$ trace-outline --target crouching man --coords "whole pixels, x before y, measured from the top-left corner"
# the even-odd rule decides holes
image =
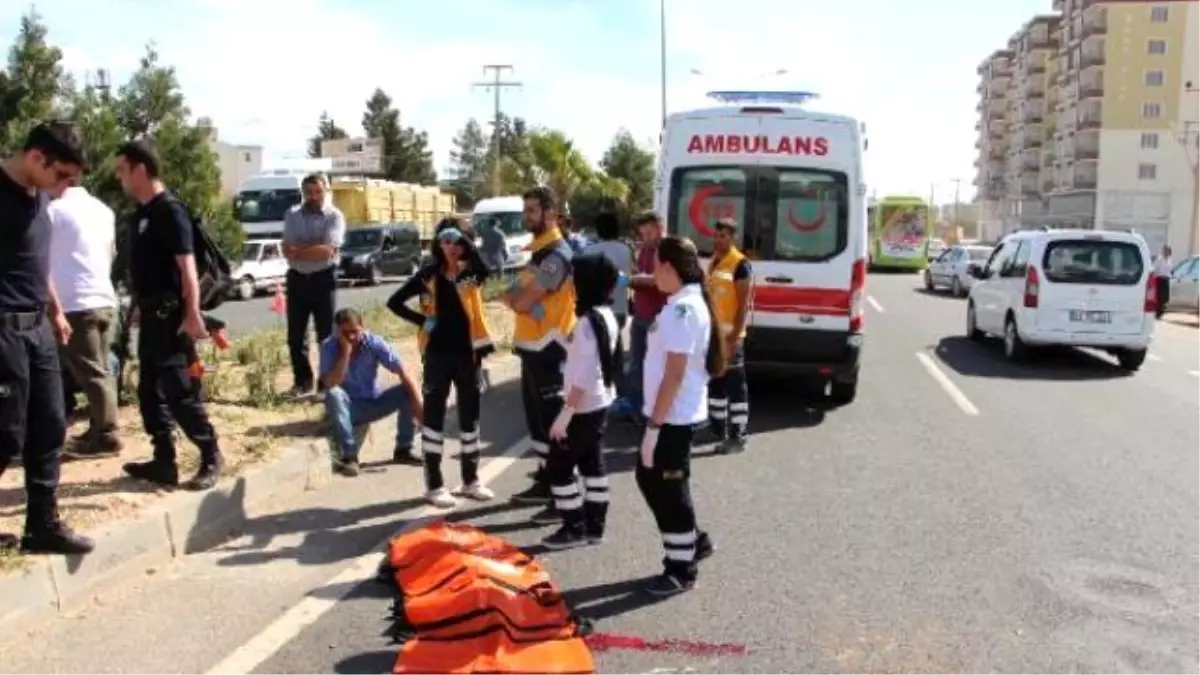
[[[326,387],[325,402],[332,438],[337,450],[334,471],[346,476],[355,476],[359,474],[358,447],[354,428],[373,423],[393,413],[397,414],[395,455],[412,453],[415,430],[414,419],[421,419],[423,415],[420,391],[403,366],[399,354],[383,338],[366,330],[360,313],[352,308],[342,308],[334,315],[335,331],[321,345],[319,367],[322,384]],[[386,389],[380,387],[377,378],[379,366],[401,377],[401,383]]]

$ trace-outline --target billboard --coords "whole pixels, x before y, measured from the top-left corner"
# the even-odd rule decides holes
[[[321,157],[331,160],[331,173],[381,173],[383,169],[383,146],[381,138],[357,138],[322,140],[321,145]]]

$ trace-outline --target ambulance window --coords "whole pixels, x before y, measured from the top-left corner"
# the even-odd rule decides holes
[[[707,167],[680,169],[672,175],[672,195],[669,218],[671,233],[692,239],[701,253],[708,256],[712,249],[712,224],[720,218],[729,217],[740,223],[744,223],[748,180],[747,173],[744,169],[736,167],[716,168]]]
[[[778,171],[777,189],[774,204],[762,206],[774,208],[774,230],[757,233],[764,244],[773,239],[773,245],[764,245],[770,259],[816,261],[831,258],[845,249],[847,242],[849,208],[846,176],[839,173],[808,170],[785,170]],[[763,224],[769,226],[772,220],[764,218]]]

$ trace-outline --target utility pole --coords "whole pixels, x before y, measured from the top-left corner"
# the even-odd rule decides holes
[[[1189,227],[1189,240],[1188,255],[1196,255],[1200,250],[1200,243],[1197,238],[1200,233],[1200,189],[1200,132],[1197,128],[1200,124],[1200,120],[1186,120],[1182,124],[1178,139],[1189,162],[1192,174],[1192,200]],[[1185,93],[1194,94],[1200,92],[1200,88],[1196,87],[1192,81],[1185,82]]]
[[[666,18],[666,0],[660,0],[660,85],[661,107],[661,117],[662,125],[661,129],[665,130],[665,126],[667,114],[667,41]]]
[[[492,73],[492,81],[474,82],[473,87],[493,90],[494,96],[493,145],[493,163],[491,172],[492,190],[491,196],[498,196],[502,188],[500,169],[501,165],[500,146],[501,118],[501,92],[507,88],[518,88],[524,85],[520,82],[503,80],[503,73],[513,71],[513,66],[505,64],[490,64],[483,66],[484,74]]]

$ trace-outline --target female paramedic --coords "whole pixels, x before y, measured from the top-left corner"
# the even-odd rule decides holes
[[[425,404],[422,434],[422,448],[428,503],[441,508],[453,508],[458,501],[444,486],[441,468],[444,440],[443,430],[450,389],[453,384],[457,398],[462,486],[454,494],[481,501],[491,499],[494,494],[478,480],[480,443],[479,428],[481,390],[479,376],[482,361],[494,348],[485,319],[481,288],[490,272],[475,247],[469,226],[456,218],[446,218],[436,226],[433,250],[434,261],[409,279],[388,301],[388,308],[394,313],[418,326],[418,343],[423,355],[423,392]],[[412,309],[407,302],[418,296],[420,311]]]
[[[614,382],[620,371],[619,325],[610,306],[620,272],[609,259],[599,252],[572,258],[572,275],[576,294],[575,315],[583,320],[577,321],[571,335],[564,368],[565,404],[548,431],[550,438],[559,442],[551,447],[547,467],[555,507],[562,520],[561,528],[541,541],[549,549],[561,549],[602,542],[604,534],[609,494],[603,455],[603,441],[608,410],[615,397]],[[582,476],[583,493],[575,476],[576,467]]]
[[[689,487],[691,447],[694,427],[708,420],[707,393],[709,378],[720,375],[725,368],[724,344],[710,298],[704,284],[704,276],[696,246],[686,238],[671,236],[663,238],[658,247],[653,277],[658,289],[669,298],[649,329],[643,375],[644,401],[643,413],[647,419],[636,474],[637,484],[657,522],[665,551],[663,574],[655,578],[646,589],[649,593],[663,597],[693,588],[697,574],[696,563],[712,554],[714,548],[708,535],[698,529]]]

